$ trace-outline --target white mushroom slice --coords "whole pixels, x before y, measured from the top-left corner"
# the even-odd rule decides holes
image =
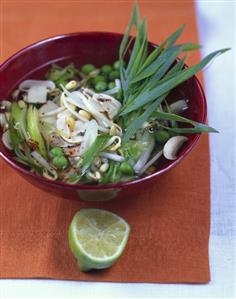
[[[10,130],[5,131],[2,135],[2,141],[4,145],[7,149],[11,150],[13,149],[10,136]]]
[[[31,86],[33,87],[29,88],[28,93],[26,98],[26,102],[31,103],[46,103],[47,99],[47,95],[48,91],[46,87],[44,86]]]
[[[189,139],[185,136],[174,136],[168,140],[164,146],[163,150],[163,154],[166,159],[170,160],[174,160],[177,158],[177,154],[181,147],[182,147],[183,143],[184,143]]]
[[[27,96],[25,97],[25,101],[29,103],[46,103],[47,99],[47,93],[50,91],[54,90],[56,86],[55,86],[54,82],[48,80],[44,81],[38,80],[25,80],[20,84],[19,89],[27,92]]]
[[[29,89],[34,86],[44,86],[50,91],[54,90],[56,87],[54,82],[49,80],[25,80],[19,85],[19,89],[23,91],[27,91]]]

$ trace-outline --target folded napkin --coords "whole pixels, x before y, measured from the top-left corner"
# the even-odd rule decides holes
[[[201,137],[200,142],[190,155],[173,170],[157,178],[152,187],[126,200],[97,203],[91,203],[66,200],[44,192],[29,184],[5,163],[0,160],[0,250],[0,278],[43,278],[123,282],[173,282],[206,283],[210,280],[208,254],[208,247],[210,216],[209,175],[209,162],[208,139],[206,135]],[[132,1],[50,1],[44,2],[4,1],[2,5],[2,61],[22,47],[43,38],[61,33],[77,31],[107,31],[124,32],[132,7]],[[110,210],[125,218],[131,226],[131,235],[124,253],[118,262],[110,269],[83,274],[78,271],[76,263],[68,247],[67,235],[69,224],[75,212],[83,207],[98,207]],[[141,14],[147,16],[148,22],[149,39],[158,43],[183,23],[187,25],[186,31],[180,42],[186,41],[197,42],[197,35],[193,1],[140,1]],[[196,63],[200,54],[195,53],[189,63]]]

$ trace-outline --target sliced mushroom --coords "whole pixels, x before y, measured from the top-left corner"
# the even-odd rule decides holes
[[[34,86],[44,86],[50,91],[54,90],[55,88],[56,87],[54,82],[49,80],[27,80],[23,81],[19,86],[19,89],[23,91],[27,91],[29,89]]]
[[[47,99],[47,93],[50,91],[54,90],[56,86],[55,85],[53,81],[47,80],[44,81],[40,80],[25,80],[20,84],[19,89],[23,91],[27,92],[27,97],[26,95],[25,101],[29,103],[46,103]]]
[[[174,160],[177,158],[177,154],[181,147],[182,147],[183,143],[184,143],[189,139],[185,136],[174,136],[168,140],[164,146],[163,150],[163,154],[166,159],[170,160]]]

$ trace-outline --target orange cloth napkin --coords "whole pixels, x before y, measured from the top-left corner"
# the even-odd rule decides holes
[[[202,136],[196,148],[177,168],[158,178],[153,186],[128,200],[114,201],[102,203],[90,203],[65,200],[44,192],[29,184],[5,163],[0,160],[0,230],[0,278],[29,278],[38,277],[60,279],[126,282],[173,282],[206,283],[210,280],[208,254],[208,246],[210,217],[209,183],[209,157],[207,136]],[[80,31],[106,31],[123,32],[128,21],[132,8],[133,1],[24,1],[2,0],[1,11],[1,62],[24,46],[43,38],[62,33]],[[79,272],[75,261],[68,248],[67,235],[68,227],[74,213],[82,207],[101,207],[119,214],[130,223],[132,230],[125,252],[117,263],[110,269],[84,274]],[[148,20],[149,40],[159,42],[183,23],[188,26],[180,41],[198,42],[193,1],[139,1],[142,15],[146,15]],[[189,64],[196,63],[199,58],[199,52],[190,56]]]

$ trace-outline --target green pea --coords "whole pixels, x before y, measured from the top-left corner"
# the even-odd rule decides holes
[[[104,76],[100,75],[99,75],[94,78],[93,79],[93,83],[96,84],[99,82],[105,82],[106,80]]]
[[[99,82],[95,85],[95,89],[97,92],[101,92],[106,90],[107,88],[107,83],[102,81],[100,82]]]
[[[55,147],[51,149],[50,152],[50,153],[52,157],[63,156],[64,155],[63,150],[59,147]]]
[[[156,141],[163,144],[167,142],[170,137],[170,135],[167,131],[163,130],[157,130],[155,133],[155,137]]]
[[[103,65],[101,68],[101,72],[106,75],[107,75],[111,73],[113,69],[111,65]]]
[[[81,68],[82,74],[83,72],[86,76],[87,75],[93,71],[94,69],[95,71],[95,66],[92,64],[86,64]]]
[[[62,156],[57,156],[53,158],[52,162],[54,166],[58,169],[65,169],[68,165],[68,159],[67,161],[66,157]]]
[[[114,62],[113,67],[115,70],[119,70],[120,66],[120,61],[118,60]]]
[[[112,89],[115,88],[116,85],[115,82],[109,82],[108,87],[108,89]]]
[[[129,175],[133,175],[134,173],[134,171],[131,165],[126,161],[125,161],[121,163],[120,167],[120,171],[124,174]]]
[[[109,75],[109,79],[112,81],[118,78],[119,78],[119,72],[116,70],[112,71]]]

